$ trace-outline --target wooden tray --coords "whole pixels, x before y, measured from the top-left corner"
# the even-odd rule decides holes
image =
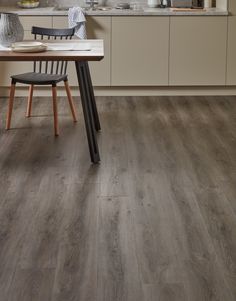
[[[198,12],[204,12],[207,10],[203,8],[172,8],[170,9],[174,12],[193,12],[191,11]]]

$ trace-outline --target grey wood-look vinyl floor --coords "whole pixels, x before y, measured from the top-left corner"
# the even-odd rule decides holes
[[[59,99],[59,116],[60,136],[54,139],[51,98],[35,98],[33,104],[33,118],[25,119],[26,99],[16,98],[11,131],[5,132],[6,99],[0,99],[0,301],[205,301],[236,301],[236,97],[98,97],[97,101],[103,130],[98,136],[102,162],[91,166],[80,103],[76,102],[80,120],[73,124],[65,97]]]

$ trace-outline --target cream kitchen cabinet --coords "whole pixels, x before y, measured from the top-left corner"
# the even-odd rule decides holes
[[[191,86],[236,85],[236,37],[235,33],[236,23],[236,16],[134,16],[87,16],[87,28],[88,38],[99,38],[104,40],[105,56],[103,61],[90,63],[93,85],[98,86],[108,87],[129,86]],[[21,16],[20,19],[24,27],[26,39],[32,38],[31,33],[31,25],[46,27],[63,28],[68,26],[67,16]],[[8,86],[10,82],[10,75],[25,72],[32,70],[32,62],[0,62],[1,71],[0,86]],[[70,86],[78,86],[74,64],[70,63],[68,69]],[[231,7],[235,7],[236,0],[230,2]],[[228,40],[227,37],[227,19],[228,21]]]
[[[236,0],[229,0],[228,4],[228,8],[229,12],[233,15],[236,15]]]
[[[236,16],[232,16],[228,18],[228,38],[227,57],[227,85],[236,85]]]
[[[10,82],[10,76],[14,74],[28,72],[33,70],[33,64],[30,62],[0,62],[0,68],[1,72],[0,81],[0,86],[9,86]],[[24,28],[24,38],[27,39],[32,39],[31,30],[32,25],[44,27],[52,27],[52,17],[48,16],[20,16],[20,20]]]
[[[33,25],[36,26],[41,27],[45,27],[52,28],[52,17],[50,16],[20,16],[20,20],[23,26],[25,32],[24,37],[24,39],[32,39],[34,38],[31,33],[31,29]]]
[[[193,85],[225,85],[226,80],[225,76],[226,72],[226,59],[227,37],[227,17],[216,16],[212,17],[202,16],[181,17],[170,17],[170,57],[169,80],[169,84],[182,86]]]
[[[87,37],[90,39],[104,39],[104,49],[105,55],[103,60],[98,62],[89,62],[91,73],[92,80],[94,86],[110,86],[110,44],[111,36],[110,38],[111,32],[111,17],[105,16],[86,16],[87,21],[86,25],[87,31]],[[53,16],[53,28],[61,28],[68,27],[68,17]],[[68,69],[70,85],[74,86],[78,84],[77,79],[75,72],[75,68],[73,63],[70,63]]]
[[[169,17],[158,17],[132,16],[122,17],[112,17],[112,41],[111,80],[112,86],[145,86],[168,85],[168,65],[169,43]]]
[[[33,70],[33,66],[31,62],[0,62],[0,68],[1,72],[0,81],[0,87],[3,86],[9,86],[11,82],[11,75],[27,72],[32,72]]]
[[[52,17],[50,16],[20,16],[20,20],[23,26],[25,31],[31,31],[32,26],[44,27],[48,27],[51,28],[52,26]]]

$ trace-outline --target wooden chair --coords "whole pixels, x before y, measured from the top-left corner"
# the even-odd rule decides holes
[[[68,82],[68,78],[66,73],[67,69],[67,62],[63,61],[55,62],[51,62],[34,62],[33,71],[28,73],[20,74],[11,76],[11,80],[12,79],[10,92],[9,103],[6,125],[6,130],[10,129],[14,98],[15,93],[15,89],[16,83],[21,83],[30,85],[29,90],[28,102],[27,109],[26,118],[31,116],[32,103],[33,91],[35,85],[51,85],[52,87],[53,110],[54,116],[54,132],[56,137],[59,133],[58,121],[57,102],[57,83],[64,81],[64,83],[69,103],[74,123],[77,121],[73,100],[71,94],[70,88]],[[48,39],[71,39],[74,34],[74,28],[60,29],[52,29],[48,28],[32,27],[32,34],[34,34],[34,38],[38,40],[39,36],[42,41],[45,37]]]

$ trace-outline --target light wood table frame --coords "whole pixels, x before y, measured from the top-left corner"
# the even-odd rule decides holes
[[[88,61],[101,61],[104,57],[104,49],[103,40],[72,40],[70,41],[61,41],[61,43],[89,43],[91,48],[90,50],[86,51],[48,51],[37,53],[21,53],[9,51],[0,51],[0,61],[70,61],[74,61],[76,69],[82,105],[89,148],[91,160],[94,163],[98,163],[100,160],[99,150],[96,135],[96,131],[101,130],[97,108],[93,88],[90,72],[89,68]],[[56,43],[60,43],[57,39]],[[48,44],[51,41],[47,41]]]

